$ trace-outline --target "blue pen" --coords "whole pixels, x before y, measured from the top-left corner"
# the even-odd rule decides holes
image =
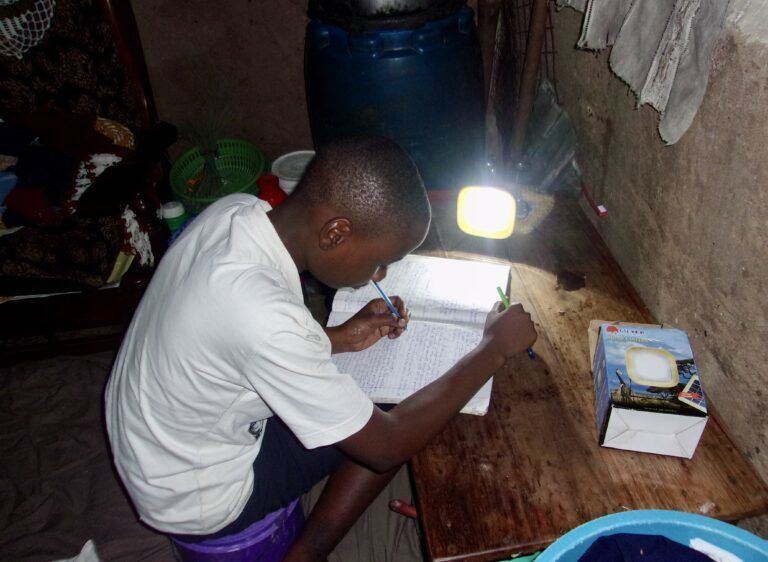
[[[372,280],[373,285],[379,293],[382,298],[393,315],[398,319],[402,319],[402,318],[395,306],[384,292],[376,281]],[[404,329],[407,329],[407,325]]]
[[[510,302],[504,291],[499,287],[497,287],[497,291],[501,299],[505,309],[510,307]],[[534,351],[530,347],[526,350],[530,359],[532,360],[536,359],[536,355]]]

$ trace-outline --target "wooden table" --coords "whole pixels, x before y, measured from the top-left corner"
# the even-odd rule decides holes
[[[597,445],[587,331],[591,319],[655,323],[582,211],[573,202],[561,201],[530,234],[516,234],[502,243],[466,237],[456,230],[453,204],[434,204],[434,224],[420,253],[477,259],[479,254],[505,257],[511,264],[511,295],[531,312],[540,335],[534,347],[538,357],[534,362],[523,354],[495,377],[490,411],[485,417],[460,415],[411,463],[419,513],[430,560],[490,561],[539,550],[580,524],[610,513],[636,509],[675,509],[732,521],[768,510],[768,490],[712,415],[692,460],[604,448]]]

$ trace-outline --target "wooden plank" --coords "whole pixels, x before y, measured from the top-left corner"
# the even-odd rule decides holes
[[[494,560],[544,547],[572,528],[602,515],[632,509],[676,509],[733,521],[768,510],[768,491],[744,456],[738,452],[712,415],[693,460],[601,448],[597,444],[587,331],[589,321],[596,318],[655,323],[589,223],[573,203],[562,201],[529,235],[513,237],[506,243],[489,246],[488,241],[468,240],[455,230],[452,205],[435,205],[433,226],[422,252],[455,257],[477,257],[477,253],[510,259],[512,266],[511,294],[532,313],[539,332],[535,362],[522,355],[496,374],[490,411],[485,417],[459,416],[411,463],[419,510],[430,560]],[[461,252],[445,251],[460,246]]]
[[[72,355],[102,351],[117,348],[149,281],[149,275],[126,275],[118,288],[97,290],[7,302],[0,304],[0,366],[8,366],[24,360],[40,359],[61,354]]]

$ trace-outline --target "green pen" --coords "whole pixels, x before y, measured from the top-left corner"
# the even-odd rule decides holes
[[[510,302],[507,296],[501,287],[497,286],[497,290],[505,309],[509,308]],[[527,348],[527,353],[530,359],[532,360],[536,359],[536,355],[534,351],[533,351],[531,347]]]

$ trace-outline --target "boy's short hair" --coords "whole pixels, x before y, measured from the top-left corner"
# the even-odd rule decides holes
[[[405,151],[393,141],[382,137],[364,137],[335,141],[320,148],[296,189],[296,195],[309,203],[324,203],[348,216],[360,234],[373,235],[391,231],[393,226],[415,224],[429,225],[431,213],[429,203],[424,185],[414,163]]]

